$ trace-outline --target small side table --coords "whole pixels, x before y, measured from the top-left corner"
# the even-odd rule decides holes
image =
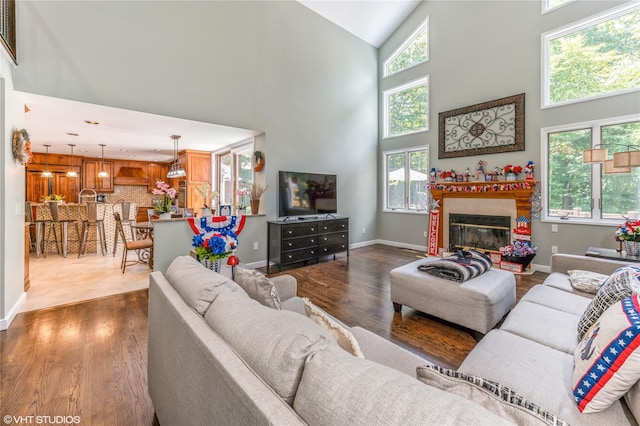
[[[626,255],[626,252],[619,252],[614,249],[603,248],[597,247],[589,247],[587,251],[585,252],[585,256],[596,257],[613,260],[618,260],[623,261],[640,263],[640,256],[630,256]]]

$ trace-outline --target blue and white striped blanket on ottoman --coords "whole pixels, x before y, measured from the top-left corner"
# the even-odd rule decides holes
[[[473,250],[466,251],[458,250],[457,254],[452,255],[442,259],[428,262],[418,266],[419,270],[436,277],[458,282],[461,283],[478,276],[490,269],[492,265],[491,259],[483,253]]]

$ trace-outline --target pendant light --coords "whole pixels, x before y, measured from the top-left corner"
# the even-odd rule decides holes
[[[101,165],[101,170],[98,174],[97,176],[100,178],[108,178],[109,176],[109,174],[105,171],[104,166],[104,147],[107,145],[103,144],[99,144],[101,147],[102,152]]]
[[[51,145],[46,144],[44,145],[46,148],[46,166],[45,171],[43,171],[41,176],[44,178],[50,178],[52,177],[52,173],[49,171],[48,154],[49,148]]]
[[[167,174],[167,178],[173,178],[186,177],[186,172],[182,166],[181,161],[178,157],[178,142],[181,136],[179,135],[172,135],[171,137],[174,142],[174,162],[171,164],[169,172]]]
[[[73,159],[74,157],[74,150],[75,144],[68,144],[71,148],[71,168],[66,174],[67,177],[74,177],[74,178],[78,177],[78,175],[76,171],[74,169],[74,163]]]

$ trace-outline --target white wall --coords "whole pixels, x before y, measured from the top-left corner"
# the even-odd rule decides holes
[[[407,72],[414,78],[430,75],[430,130],[423,133],[389,139],[380,139],[379,164],[383,150],[429,144],[431,165],[441,169],[473,169],[480,159],[487,161],[489,168],[509,164],[524,164],[531,159],[540,166],[540,128],[556,125],[640,112],[640,104],[637,93],[623,95],[544,110],[540,109],[541,33],[624,3],[619,1],[576,1],[545,15],[541,15],[541,1],[430,1],[422,3],[379,50],[379,69],[382,76],[382,64],[428,15],[430,26],[430,61]],[[520,93],[525,93],[525,151],[438,160],[438,113]],[[558,233],[550,233],[551,225],[534,218],[532,229],[534,242],[539,248],[536,263],[548,266],[552,245],[558,246],[560,252],[583,254],[589,246],[614,247],[614,227],[560,224]],[[378,213],[378,230],[380,239],[426,245],[426,240],[422,235],[428,224],[428,216],[388,213]],[[400,76],[379,79],[383,90],[398,84]],[[382,115],[380,115],[380,134],[382,134]],[[382,186],[377,196],[382,200]]]
[[[6,329],[17,312],[21,303],[25,300],[24,285],[24,214],[25,182],[24,167],[15,161],[12,151],[12,140],[13,130],[22,128],[23,118],[23,104],[13,90],[13,83],[14,65],[8,58],[5,52],[0,52],[0,126],[2,130],[0,134],[2,150],[0,152],[0,185],[2,189],[0,199],[0,263],[0,330]]]
[[[15,90],[145,112],[256,130],[265,131],[265,181],[270,187],[261,200],[268,216],[253,219],[242,239],[259,242],[259,250],[253,251],[253,244],[244,244],[238,251],[242,263],[266,261],[266,219],[275,219],[277,171],[282,169],[338,174],[338,213],[349,216],[352,228],[351,243],[375,239],[377,120],[377,50],[294,1],[117,1],[25,1],[17,2],[19,65],[15,72]],[[4,160],[4,200],[12,205],[3,209],[5,222],[14,222],[6,210],[13,211],[14,199],[24,199],[23,168],[13,168],[10,160]],[[4,306],[13,306],[19,283],[5,282],[1,292],[7,297]],[[16,263],[19,253],[12,244],[12,255],[5,254],[4,261]]]

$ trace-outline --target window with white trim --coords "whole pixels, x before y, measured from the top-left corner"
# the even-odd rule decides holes
[[[383,152],[384,174],[384,210],[402,212],[428,212],[427,198],[428,196],[426,188],[430,178],[429,173],[428,146],[409,149]]]
[[[422,79],[410,82],[404,85],[387,90],[383,92],[384,124],[384,137],[392,137],[404,135],[428,130],[428,98],[429,90],[428,76]]]
[[[215,153],[215,189],[219,192],[218,205],[231,205],[236,209],[244,207],[247,213],[251,213],[248,192],[248,188],[252,185],[254,180],[252,159],[254,148],[254,142],[252,141],[239,144]]]
[[[558,7],[563,6],[576,0],[542,0],[543,10],[543,12],[547,12]]]
[[[609,161],[613,158],[613,153],[630,150],[629,145],[635,145],[640,139],[640,115],[636,115],[542,129],[543,164],[542,171],[543,192],[545,200],[545,219],[552,220],[560,219],[586,223],[618,224],[625,216],[636,216],[640,210],[640,167],[632,167],[628,173],[618,173],[606,174],[602,163],[583,164],[583,151],[595,148],[607,148]]]
[[[543,34],[542,106],[553,106],[632,91],[640,89],[640,12],[640,1],[632,1],[622,6]]]
[[[429,61],[428,42],[429,29],[428,22],[428,17],[407,40],[384,62],[383,76],[385,77],[403,71],[421,63]]]

